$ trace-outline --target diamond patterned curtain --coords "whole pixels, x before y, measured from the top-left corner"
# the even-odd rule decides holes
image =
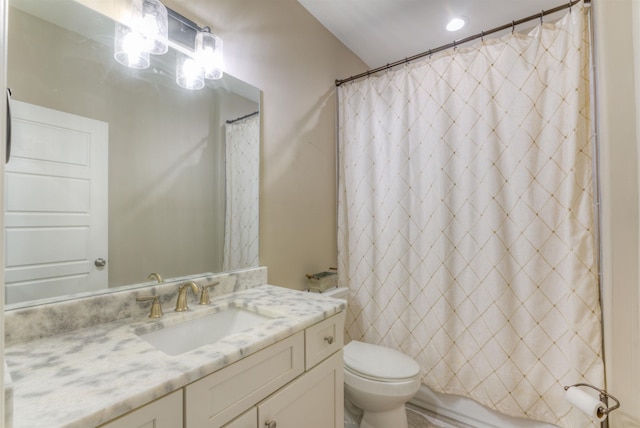
[[[223,270],[227,271],[254,266],[258,266],[259,243],[258,239],[259,221],[259,164],[260,160],[259,149],[259,115],[255,115],[248,118],[226,125],[226,208]]]
[[[574,428],[594,425],[565,401],[563,386],[583,381],[604,387],[595,237],[590,117],[589,42],[586,14],[581,6],[575,6],[559,22],[542,24],[527,34],[514,34],[444,54],[339,88],[339,273],[341,283],[350,286],[350,300],[346,327],[348,337],[399,349],[416,359],[422,367],[422,383],[437,391],[466,396],[500,412]]]

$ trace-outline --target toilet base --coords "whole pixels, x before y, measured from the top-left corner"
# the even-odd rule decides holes
[[[365,410],[361,421],[360,428],[408,428],[407,416],[404,404],[390,410],[379,412],[367,411]]]

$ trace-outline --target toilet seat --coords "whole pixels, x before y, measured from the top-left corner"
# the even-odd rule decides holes
[[[410,381],[416,378],[420,370],[419,364],[410,357],[393,349],[382,346],[356,341],[352,341],[343,348],[344,354],[344,364],[345,370],[363,378],[379,382],[401,382]]]
[[[353,390],[360,391],[361,394],[367,394],[369,400],[377,402],[375,408],[381,409],[384,405],[379,401],[392,403],[397,402],[398,396],[403,402],[414,396],[419,388],[420,384],[418,377],[409,380],[389,382],[390,381],[380,381],[368,379],[360,375],[344,370],[344,385],[348,395],[353,396]]]

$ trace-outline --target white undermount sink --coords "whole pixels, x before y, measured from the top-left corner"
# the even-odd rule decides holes
[[[225,310],[155,331],[139,335],[143,339],[158,349],[169,355],[179,355],[205,345],[212,344],[226,337],[254,327],[273,318],[244,309],[236,308],[230,308]]]

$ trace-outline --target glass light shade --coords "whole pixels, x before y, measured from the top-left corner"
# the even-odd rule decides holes
[[[146,40],[145,49],[148,53],[157,55],[164,54],[168,51],[168,16],[166,7],[159,0],[132,0],[131,11],[131,27],[141,34]]]
[[[189,56],[180,53],[177,57],[176,68],[176,81],[178,85],[186,89],[195,90],[202,89],[204,86],[204,69],[200,62]]]
[[[130,27],[116,22],[115,29],[114,57],[118,62],[128,67],[136,69],[144,69],[150,66],[150,62],[149,53],[145,51],[145,46],[146,42],[143,36],[132,30]]]
[[[199,62],[203,65],[205,78],[210,79],[219,79],[223,77],[223,44],[221,38],[213,34],[205,29],[197,33],[195,41],[195,55]]]

